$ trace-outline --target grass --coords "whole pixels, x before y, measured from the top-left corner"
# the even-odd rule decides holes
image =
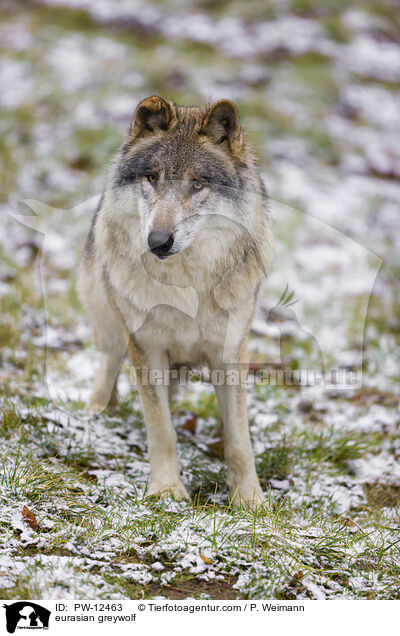
[[[255,513],[233,508],[216,493],[201,479],[206,497],[197,497],[194,505],[143,499],[126,470],[120,487],[109,487],[96,471],[103,470],[115,475],[115,456],[100,455],[95,443],[92,456],[73,448],[74,431],[66,429],[54,434],[54,448],[62,441],[65,455],[52,455],[36,459],[26,453],[28,444],[16,443],[19,429],[25,424],[34,431],[40,445],[46,423],[35,417],[25,422],[14,409],[4,410],[5,421],[10,422],[8,440],[13,449],[2,462],[0,481],[3,505],[8,501],[9,519],[0,526],[0,536],[7,536],[10,526],[14,528],[15,558],[29,564],[28,573],[13,576],[14,586],[0,591],[3,598],[32,598],[32,593],[42,596],[49,581],[56,586],[65,585],[64,592],[82,599],[95,589],[98,598],[150,598],[159,592],[169,598],[206,594],[210,598],[271,598],[283,599],[312,597],[306,582],[316,581],[327,595],[368,597],[372,593],[379,598],[395,594],[398,559],[396,524],[387,522],[381,491],[369,488],[365,507],[337,515],[318,497],[296,506],[287,496],[280,498],[270,489],[264,508]],[[339,480],[346,462],[360,456],[365,448],[373,448],[373,443],[363,435],[358,444],[348,446],[349,436],[307,435],[294,433],[289,440],[284,438],[259,461],[259,473],[267,486],[269,479],[292,479],[306,467],[313,481],[332,464]],[[22,531],[22,501],[32,511],[38,522],[37,530]],[[118,418],[117,432],[108,429],[113,437],[123,435],[124,420]],[[359,576],[363,581],[362,589],[353,590],[351,581]],[[61,562],[66,577],[63,582],[57,578]],[[137,454],[120,458],[125,467]],[[385,492],[392,497],[397,490],[392,487]],[[182,454],[192,451],[186,441]],[[216,461],[202,452],[205,462]],[[301,489],[307,494],[307,478]],[[190,468],[196,475],[196,465],[191,462]],[[378,565],[366,568],[366,562]],[[80,414],[73,415],[79,423]]]

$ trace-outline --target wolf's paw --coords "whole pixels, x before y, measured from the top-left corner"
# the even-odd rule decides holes
[[[249,484],[243,485],[240,487],[230,489],[231,501],[234,506],[241,507],[255,511],[261,509],[265,504],[265,499],[264,494],[258,482],[250,485]]]
[[[151,483],[145,497],[153,497],[157,496],[163,498],[172,497],[176,500],[181,500],[192,501],[187,491],[182,482],[178,482],[168,486],[157,484],[159,483]]]
[[[116,409],[118,405],[118,401],[116,397],[112,395],[111,399],[106,395],[94,393],[91,398],[87,405],[87,409],[95,413],[95,414],[99,414],[105,411],[109,413]]]

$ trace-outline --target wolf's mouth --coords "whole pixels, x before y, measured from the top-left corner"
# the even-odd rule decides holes
[[[158,253],[152,250],[149,251],[156,256],[158,260],[165,260],[170,258],[170,257],[175,255],[179,253],[178,251],[171,252],[165,253]]]

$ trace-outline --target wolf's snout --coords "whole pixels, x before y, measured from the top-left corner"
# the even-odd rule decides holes
[[[148,239],[148,244],[151,252],[152,252],[159,258],[165,258],[168,254],[173,246],[174,240],[173,234],[169,233],[168,231],[158,230],[154,230],[149,233]]]

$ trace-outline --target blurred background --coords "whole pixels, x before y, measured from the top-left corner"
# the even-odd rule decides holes
[[[3,305],[2,341],[9,359],[14,360],[17,342],[43,344],[45,322],[42,308],[44,292],[55,345],[86,338],[75,291],[76,264],[97,198],[102,189],[108,161],[125,137],[137,102],[154,92],[184,105],[203,104],[225,97],[235,100],[250,140],[255,148],[271,196],[278,255],[267,292],[265,312],[257,317],[252,348],[256,359],[260,350],[276,363],[282,358],[282,336],[286,343],[286,362],[296,366],[300,354],[314,355],[304,331],[313,333],[328,363],[360,367],[368,302],[368,344],[364,367],[374,374],[384,373],[384,379],[397,379],[399,308],[395,285],[398,278],[400,174],[400,80],[399,9],[396,2],[368,0],[362,3],[308,0],[187,2],[58,0],[12,2],[2,1],[0,30],[1,188],[0,289]],[[264,320],[288,283],[298,299],[295,321],[279,317],[276,328]],[[32,227],[43,236],[16,221],[11,214],[30,214],[24,200],[44,202]],[[37,254],[46,251],[39,280]]]

